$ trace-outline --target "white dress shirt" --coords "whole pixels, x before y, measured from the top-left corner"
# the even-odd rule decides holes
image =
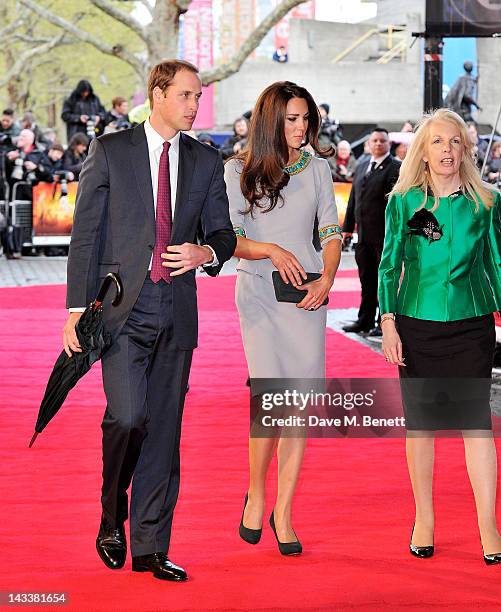
[[[160,159],[163,149],[164,139],[151,125],[148,118],[144,123],[144,127],[148,148],[150,167],[155,215],[156,218],[159,167]],[[174,218],[174,214],[176,202],[179,159],[179,149],[180,131],[171,139],[169,139],[170,146],[168,151],[170,180],[172,217]]]
[[[144,126],[148,149],[153,195],[154,208],[156,216],[158,187],[159,165],[164,143],[164,139],[151,125],[149,119],[145,119]],[[168,152],[171,196],[171,206],[172,218],[174,218],[177,190],[177,183],[179,160],[179,147],[180,131],[173,138],[168,140],[171,145]],[[151,271],[152,257],[148,269]]]
[[[390,154],[390,151],[383,156],[375,158],[371,156],[368,167],[367,168],[366,174],[369,173],[373,162],[376,162],[376,166],[374,168],[375,171],[381,164]]]

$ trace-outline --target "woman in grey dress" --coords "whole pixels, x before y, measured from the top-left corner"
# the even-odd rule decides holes
[[[309,143],[317,153],[326,155],[333,151],[320,151],[317,137],[320,119],[316,104],[307,90],[289,82],[278,82],[268,87],[260,96],[253,113],[247,150],[225,164],[225,178],[230,204],[230,213],[237,238],[236,255],[239,259],[237,270],[236,297],[244,348],[251,379],[272,378],[321,379],[325,377],[325,345],[326,307],[322,305],[332,286],[340,259],[341,236],[328,161],[314,157],[302,148]],[[278,492],[270,522],[282,554],[299,554],[302,549],[291,524],[292,501],[304,454],[305,437],[263,438],[249,437],[250,480],[240,527],[240,537],[255,545],[261,536],[265,499],[266,474],[276,447],[278,459]],[[273,270],[278,270],[284,281],[307,290],[307,294],[298,305],[276,301],[272,280]],[[317,253],[312,241],[316,218],[323,257]],[[322,272],[318,280],[305,284],[306,272]]]

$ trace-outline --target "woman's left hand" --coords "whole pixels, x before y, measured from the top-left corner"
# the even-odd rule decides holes
[[[307,290],[308,292],[301,302],[296,305],[298,308],[302,308],[306,310],[317,310],[323,303],[328,295],[333,283],[334,279],[323,275],[318,279],[309,283],[304,284],[299,287],[302,290]]]

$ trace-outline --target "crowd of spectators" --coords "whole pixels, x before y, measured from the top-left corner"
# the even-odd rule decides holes
[[[17,199],[29,199],[32,185],[42,182],[78,181],[91,139],[104,133],[126,129],[133,125],[129,118],[128,100],[121,96],[113,98],[110,110],[105,109],[89,81],[81,80],[64,102],[61,117],[66,124],[67,146],[58,141],[56,131],[52,128],[44,129],[37,124],[34,114],[28,111],[17,119],[14,110],[7,108],[3,111],[0,121],[0,202],[13,198],[14,192]],[[323,103],[318,106],[321,119],[319,142],[325,150],[331,148],[335,152],[328,158],[333,182],[351,183],[356,168],[370,153],[365,149],[355,158],[351,143],[343,137],[343,128],[338,120],[330,115],[330,104]],[[205,132],[192,135],[202,142],[219,150],[224,161],[245,150],[249,133],[251,114],[250,110],[234,120],[231,133],[218,147],[216,135]],[[501,142],[495,139],[486,161],[484,174],[485,180],[501,185]],[[399,131],[390,133],[392,143],[391,154],[400,160],[404,160],[413,130],[413,123],[407,120]],[[489,139],[479,136],[476,124],[470,121],[469,131],[479,165],[483,166],[487,153]],[[8,211],[0,209],[0,231],[4,253],[10,255],[19,251],[19,245],[6,246],[5,237],[8,226]]]
[[[114,98],[110,109],[107,112],[88,81],[82,79],[64,102],[61,117],[66,124],[67,146],[58,141],[56,131],[52,128],[44,129],[37,124],[34,114],[28,111],[18,118],[14,110],[10,108],[3,109],[0,121],[0,202],[24,201],[32,199],[32,187],[39,182],[55,183],[59,182],[78,181],[91,139],[104,133],[125,129],[131,126],[128,115],[128,100],[120,95]],[[9,257],[17,257],[22,247],[16,240],[16,233],[10,225],[10,208],[4,205],[0,210],[0,235],[4,254]]]

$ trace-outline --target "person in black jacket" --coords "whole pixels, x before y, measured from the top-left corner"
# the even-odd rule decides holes
[[[104,128],[105,110],[98,97],[94,94],[92,86],[89,81],[81,80],[69,97],[65,100],[61,117],[67,126],[67,138],[69,142],[74,134],[78,133],[82,133],[92,137],[101,133]]]
[[[228,138],[222,145],[220,150],[224,161],[225,160],[240,152],[240,146],[235,149],[235,145],[241,141],[247,139],[249,128],[249,121],[243,116],[235,120],[233,126],[234,135]]]
[[[34,131],[27,129],[22,129],[17,139],[17,146],[12,148],[6,153],[5,168],[6,177],[11,187],[17,182],[29,182],[35,180],[35,171],[40,161],[42,151],[36,146]],[[23,187],[17,194],[20,199],[30,199],[30,195],[31,189]]]
[[[127,129],[131,127],[131,123],[128,116],[128,102],[126,98],[119,96],[112,99],[112,109],[106,113],[105,118],[106,133],[123,129]]]
[[[63,157],[65,152],[63,146],[58,143],[53,143],[48,150],[43,152],[38,165],[35,171],[36,179],[43,182],[53,182],[56,174],[64,171],[63,166]],[[73,178],[68,177],[70,181]]]
[[[390,155],[390,142],[387,130],[379,127],[374,129],[368,141],[371,154],[370,158],[357,166],[354,177],[343,228],[343,238],[351,237],[357,224],[358,240],[355,250],[355,257],[358,268],[362,291],[362,295],[357,322],[343,327],[344,331],[357,333],[368,332],[373,336],[381,336],[379,324],[375,327],[377,306],[378,270],[383,248],[385,229],[385,210],[387,203],[387,195],[392,189],[398,178],[401,163]]]
[[[85,134],[79,133],[75,133],[69,143],[63,159],[63,169],[74,174],[75,181],[79,179],[79,175],[87,155],[87,151],[89,140]]]

